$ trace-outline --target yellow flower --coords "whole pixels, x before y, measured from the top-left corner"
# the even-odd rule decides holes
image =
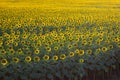
[[[79,54],[79,52],[80,52],[78,48],[77,50],[76,48],[75,53]]]
[[[88,49],[90,50],[87,50],[87,54],[92,54],[92,50]]]
[[[99,41],[103,41],[103,38],[101,37],[100,36]]]
[[[58,56],[56,55],[54,55],[53,58],[54,61],[58,60]]]
[[[58,47],[54,47],[54,50],[57,51],[58,49]]]
[[[25,44],[25,41],[23,40],[22,39],[21,44]]]
[[[99,54],[101,50],[99,47],[97,50],[96,48],[96,53]]]
[[[61,42],[60,47],[63,47],[65,45],[62,43]]]
[[[109,50],[113,49],[113,45],[109,45],[108,48]]]
[[[12,49],[11,51],[10,49],[10,53],[13,54],[16,52]]]
[[[3,42],[1,40],[0,42],[0,46],[2,46]]]
[[[71,49],[72,47],[72,45],[68,45],[68,49]]]
[[[30,62],[32,60],[30,56],[27,56],[25,59],[26,62]]]
[[[5,50],[1,50],[0,52],[3,54],[6,54],[6,51]]]
[[[84,55],[84,50],[80,50],[79,53],[80,56]]]
[[[27,45],[24,45],[22,48],[22,49],[27,50],[29,49]]]
[[[49,60],[49,55],[44,55],[43,59],[46,61]]]
[[[13,58],[13,62],[18,63],[19,62],[19,58]]]
[[[120,42],[117,44],[120,49]]]
[[[45,43],[44,45],[45,47],[49,47],[49,44]]]
[[[79,42],[79,38],[77,38],[76,37],[75,42]]]
[[[61,54],[60,57],[60,59],[64,60],[66,57],[66,55],[65,54]]]
[[[88,44],[89,46],[92,45],[92,41],[88,41]]]
[[[81,63],[84,63],[84,59],[79,59],[80,64]]]
[[[51,52],[51,48],[49,47],[48,47],[45,49],[49,52]]]
[[[76,43],[74,43],[73,46],[76,47],[79,45]]]
[[[13,47],[11,46],[10,45],[9,50],[13,50]]]
[[[100,45],[101,43],[100,39],[99,41],[98,39],[96,42],[97,45]]]
[[[17,50],[18,54],[22,54],[23,53],[22,49],[19,49]]]
[[[36,56],[35,55],[34,60],[35,62],[39,62],[40,61],[40,57]]]
[[[80,45],[85,46],[86,44],[86,42],[82,42],[82,44]]]
[[[106,47],[102,47],[102,51],[105,52],[107,51],[107,48]]]
[[[24,39],[28,38],[27,37],[27,35],[25,34],[21,37]]]
[[[74,52],[70,52],[69,55],[71,57],[75,56],[74,55]]]
[[[5,66],[7,63],[8,65],[8,63],[7,59],[2,59],[1,62],[1,64]]]
[[[14,46],[18,46],[18,43],[16,42],[14,42]]]
[[[35,54],[39,54],[40,52],[37,48],[34,52]]]
[[[4,49],[4,47],[2,46],[0,46],[0,50]]]

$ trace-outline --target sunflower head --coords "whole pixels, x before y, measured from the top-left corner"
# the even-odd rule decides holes
[[[39,62],[40,61],[40,57],[36,56],[35,55],[34,60],[35,62]]]
[[[49,55],[44,55],[43,59],[46,61],[49,60]]]
[[[4,66],[8,64],[8,63],[7,59],[2,59],[1,62],[2,65]]]
[[[65,54],[61,54],[60,57],[61,60],[63,60],[67,57],[66,56]]]
[[[107,51],[107,48],[106,47],[102,47],[102,51],[105,52]]]
[[[51,52],[51,48],[49,47],[46,48],[47,52]]]
[[[79,53],[80,56],[83,56],[84,54],[84,50],[80,50]]]
[[[58,47],[55,46],[54,49],[56,52],[58,49]]]
[[[92,54],[92,50],[90,48],[88,51],[87,49],[87,54]]]
[[[75,56],[74,55],[74,52],[70,52],[69,55],[71,57]]]
[[[58,56],[56,55],[54,55],[53,58],[54,61],[57,61],[58,60]]]
[[[84,59],[79,59],[80,64],[81,63],[84,63]]]
[[[27,56],[25,59],[26,62],[29,62],[33,59],[29,56]]]
[[[37,48],[34,52],[35,54],[39,54],[40,52],[39,48],[38,50]]]
[[[18,63],[19,62],[19,58],[13,58],[13,62]]]

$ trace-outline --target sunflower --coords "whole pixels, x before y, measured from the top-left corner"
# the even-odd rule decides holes
[[[75,42],[79,42],[79,38],[77,38],[76,37]]]
[[[10,45],[8,49],[10,50],[13,50],[13,47],[11,46]]]
[[[1,64],[5,66],[5,65],[9,64],[8,63],[7,59],[2,59],[1,62]]]
[[[68,49],[71,49],[72,47],[72,45],[68,45]]]
[[[16,46],[17,48],[18,44],[17,42],[16,42],[14,42],[14,46]]]
[[[117,44],[120,49],[120,42]]]
[[[0,51],[2,54],[6,54],[6,51],[4,49]]]
[[[13,62],[18,63],[19,62],[19,58],[13,58],[13,60],[12,58]]]
[[[101,43],[100,39],[99,41],[98,39],[96,42],[97,45],[100,45]]]
[[[109,45],[108,48],[109,50],[113,49],[114,46],[113,45]]]
[[[27,56],[25,59],[26,62],[29,62],[33,59],[29,56]]]
[[[60,47],[63,47],[65,45],[62,43],[61,42]]]
[[[22,49],[27,50],[29,49],[27,45],[24,45]]]
[[[49,47],[49,44],[45,43],[44,45],[45,47]]]
[[[89,41],[87,42],[90,47],[92,45],[92,41]]]
[[[23,53],[22,49],[19,49],[17,50],[18,54],[22,54]]]
[[[80,64],[81,63],[84,63],[84,59],[79,59]]]
[[[23,40],[22,39],[21,44],[25,44],[25,41]]]
[[[0,46],[0,50],[1,50],[5,47],[2,46]]]
[[[87,44],[86,40],[85,42],[84,40],[81,45],[84,46]]]
[[[97,50],[96,48],[96,53],[99,54],[101,50],[99,47]]]
[[[111,41],[107,39],[107,40],[104,41],[109,44],[110,42]]]
[[[11,43],[9,41],[5,41],[5,45],[9,45]]]
[[[39,48],[38,50],[37,48],[34,52],[35,54],[39,54],[40,52]]]
[[[16,53],[15,52],[14,49],[10,50],[11,55],[12,54]]]
[[[49,60],[49,55],[44,55],[43,59],[46,61]]]
[[[73,46],[76,47],[79,45],[76,43],[74,43]]]
[[[41,45],[40,41],[39,43],[36,44],[39,48]]]
[[[1,40],[0,42],[0,46],[2,46],[3,42]]]
[[[89,40],[92,41],[93,41],[93,37],[89,37]]]
[[[27,35],[25,34],[21,37],[24,39],[28,38],[27,37]]]
[[[78,48],[77,50],[76,48],[75,53],[79,54],[79,52],[80,52]]]
[[[51,52],[51,48],[49,47],[46,48],[47,52]]]
[[[87,49],[87,54],[92,54],[92,50],[90,48],[88,51]]]
[[[54,49],[56,52],[58,49],[58,47],[55,46]]]
[[[34,59],[35,62],[39,62],[40,61],[40,57],[39,56],[35,56]]]
[[[54,61],[57,61],[58,60],[58,56],[56,55],[54,55],[53,58]]]
[[[80,56],[84,55],[84,50],[80,50],[79,53]]]
[[[75,56],[74,55],[74,52],[70,52],[69,55],[71,57]]]
[[[101,51],[102,50],[104,52],[108,51],[107,50],[107,48],[106,47],[102,47]]]
[[[99,41],[103,41],[103,38],[101,37],[100,36]]]
[[[60,59],[64,60],[66,57],[66,55],[65,54],[61,54],[60,57]]]

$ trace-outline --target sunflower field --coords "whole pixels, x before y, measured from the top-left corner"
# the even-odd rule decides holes
[[[71,0],[68,3],[67,0],[58,0],[58,3],[53,1],[51,0],[45,0],[49,2],[47,4],[43,1],[41,4],[36,2],[31,3],[21,3],[13,2],[15,3],[9,2],[8,4],[2,1],[1,0],[0,13],[0,80],[120,80],[119,75],[120,77],[120,8],[119,6],[120,2],[115,2],[111,0],[111,3],[96,1],[91,2],[90,0],[81,2],[81,4],[79,0],[75,0],[75,3]],[[51,1],[55,4],[50,4]]]

